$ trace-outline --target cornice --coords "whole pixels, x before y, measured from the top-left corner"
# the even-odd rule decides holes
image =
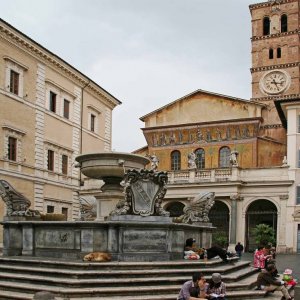
[[[300,66],[300,62],[296,62],[294,63],[281,64],[275,65],[265,66],[254,68],[250,68],[250,72],[252,73],[256,72],[272,70],[276,69],[280,69],[296,67]]]
[[[255,98],[251,98],[252,101],[257,102],[268,101],[273,100],[271,101],[280,100],[286,100],[291,99],[300,98],[300,94],[290,94],[288,95],[278,95],[263,97]]]
[[[250,11],[254,9],[262,8],[264,7],[268,7],[272,5],[272,2],[270,1],[266,2],[263,2],[249,5],[249,7]],[[297,2],[299,0],[279,0],[280,4],[284,4],[293,2]]]
[[[173,131],[174,129],[187,128],[192,129],[206,127],[217,127],[224,124],[224,125],[229,126],[227,125],[244,124],[254,124],[258,123],[262,121],[262,117],[255,117],[251,118],[233,119],[223,120],[209,121],[205,122],[189,123],[181,123],[177,124],[161,125],[148,127],[140,128],[145,132],[149,132],[159,130],[164,131],[168,130],[169,131]],[[260,106],[263,104],[257,103],[254,104],[260,104]]]
[[[0,36],[6,40],[30,54],[48,66],[54,69],[62,74],[69,79],[73,80],[77,84],[82,87],[88,85],[87,89],[95,95],[99,96],[107,101],[110,107],[114,107],[119,104],[122,104],[119,100],[115,98],[83,74],[67,63],[54,54],[49,51],[29,38],[28,38],[21,33],[16,32],[9,27],[10,25],[5,26],[5,23],[0,19]]]
[[[285,32],[273,34],[260,36],[255,36],[251,37],[251,41],[263,40],[275,38],[286,36],[292,35],[295,34],[299,34],[299,29],[295,29],[297,30]]]

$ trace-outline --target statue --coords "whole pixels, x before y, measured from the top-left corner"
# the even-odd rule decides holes
[[[144,169],[139,171],[135,170],[130,170],[125,174],[124,181],[124,188],[125,198],[120,200],[117,204],[115,209],[109,214],[112,216],[129,215],[152,216],[169,216],[169,212],[165,211],[162,207],[162,202],[167,190],[165,186],[167,182],[168,177],[166,172],[155,172],[152,170],[146,170]]]
[[[192,199],[188,205],[183,209],[184,214],[178,217],[174,218],[173,217],[173,222],[178,223],[186,223],[205,222],[209,222],[209,220],[208,215],[210,210],[214,204],[215,193],[211,192],[202,192]]]
[[[151,155],[147,154],[146,157],[148,157],[150,159],[151,163],[151,170],[156,171],[157,171],[159,163],[159,159],[158,158],[155,154]]]
[[[86,197],[79,197],[80,209],[80,219],[85,221],[88,220],[95,220],[97,216],[96,205],[96,199],[92,196],[88,196]]]
[[[191,169],[196,169],[197,167],[196,162],[197,158],[195,153],[193,152],[192,152],[188,154],[188,168]]]
[[[23,195],[14,189],[8,182],[4,180],[0,180],[0,195],[6,205],[6,216],[26,216],[35,217],[40,216],[40,212],[38,210],[34,210],[30,209],[29,208],[31,204],[30,200],[28,199]]]
[[[232,152],[231,150],[230,159],[230,163],[232,166],[233,167],[238,167],[238,154],[239,154],[237,150],[233,150]]]
[[[284,156],[282,163],[282,167],[287,167],[288,165],[287,156]]]

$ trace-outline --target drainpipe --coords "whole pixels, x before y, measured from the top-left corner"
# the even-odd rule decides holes
[[[83,140],[83,106],[84,100],[83,96],[84,90],[89,84],[91,81],[92,80],[88,80],[88,81],[84,86],[82,89],[81,94],[81,112],[80,129],[80,154],[82,154]],[[80,186],[83,186],[82,177],[81,171],[80,170],[80,175],[79,180]]]

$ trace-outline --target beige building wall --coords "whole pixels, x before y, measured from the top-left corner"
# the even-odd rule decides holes
[[[0,179],[9,181],[13,187],[31,200],[31,208],[37,209],[42,213],[46,213],[49,207],[53,207],[55,213],[66,213],[68,220],[73,220],[79,217],[79,204],[78,197],[80,190],[80,177],[79,170],[74,167],[75,157],[81,153],[87,153],[111,150],[111,133],[112,109],[121,102],[93,81],[67,63],[8,24],[0,19],[0,157]],[[49,170],[48,161],[48,151],[53,151],[54,155],[53,170]],[[51,108],[50,92],[55,94],[55,109]],[[15,143],[16,151],[15,155],[10,151],[9,140]],[[5,212],[3,201],[0,205],[0,220]],[[63,160],[67,156],[67,173],[63,168]],[[67,116],[67,105],[69,108]]]

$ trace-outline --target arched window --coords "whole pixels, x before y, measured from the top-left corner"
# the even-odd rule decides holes
[[[263,35],[269,35],[270,33],[270,21],[269,17],[264,17],[263,22]]]
[[[281,32],[287,32],[288,30],[288,21],[287,14],[286,16],[285,14],[281,16]]]
[[[281,58],[281,48],[277,48],[277,58]]]
[[[198,149],[195,151],[196,157],[196,164],[198,169],[204,169],[205,167],[205,153],[204,149]]]
[[[222,168],[228,168],[230,165],[230,148],[228,147],[222,147],[219,152],[219,167]]]
[[[269,49],[269,59],[273,59],[274,55],[273,49],[271,49],[273,48]]]
[[[176,150],[171,153],[171,170],[180,170],[181,168],[181,155],[179,151],[177,150]]]

